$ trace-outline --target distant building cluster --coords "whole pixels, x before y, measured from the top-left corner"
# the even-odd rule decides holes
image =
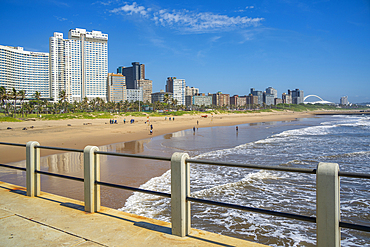
[[[164,90],[157,92],[152,92],[152,80],[147,79],[145,75],[145,65],[138,62],[132,62],[130,67],[118,66],[116,73],[108,73],[108,35],[98,31],[88,31],[84,29],[76,28],[68,31],[68,39],[64,38],[62,33],[55,32],[49,39],[49,53],[24,51],[22,47],[12,47],[0,45],[0,86],[4,86],[8,91],[14,88],[18,91],[25,90],[27,98],[33,98],[36,91],[40,93],[42,98],[51,100],[55,102],[61,99],[63,91],[67,102],[81,101],[86,98],[90,100],[97,98],[112,102],[139,101],[146,103],[162,102],[186,106],[190,108],[194,106],[222,106],[240,108],[276,105],[281,103],[290,104],[298,104],[303,103],[304,99],[303,91],[298,89],[288,91],[279,97],[276,89],[269,87],[264,91],[258,91],[251,87],[249,95],[231,95],[220,92],[214,93],[200,93],[199,88],[186,86],[185,79],[179,79],[175,77],[167,77]],[[348,98],[345,96],[340,99],[341,105],[348,105]]]

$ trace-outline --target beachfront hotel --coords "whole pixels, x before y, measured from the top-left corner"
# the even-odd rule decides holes
[[[49,38],[50,56],[50,93],[55,102],[59,99],[59,93],[64,89],[69,102],[80,101],[86,97],[90,100],[94,98],[101,98],[106,101],[107,99],[107,87],[106,87],[108,72],[108,50],[107,46],[108,40],[108,34],[104,34],[99,31],[93,31],[89,32],[84,29],[77,28],[69,30],[68,39],[64,39],[62,33],[54,33],[54,36]]]
[[[33,98],[37,90],[41,94],[41,98],[49,98],[49,74],[48,69],[49,53],[26,51],[21,47],[13,47],[0,45],[0,86],[4,86],[8,92],[14,88],[16,91],[24,90],[26,94],[26,98]]]

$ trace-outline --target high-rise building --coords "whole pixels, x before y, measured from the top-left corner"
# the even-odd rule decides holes
[[[230,105],[230,95],[228,94],[223,94],[220,92],[219,92],[215,94],[212,94],[212,104],[218,106],[226,106]]]
[[[65,90],[67,95],[71,94],[70,101],[80,101],[87,96],[88,99],[99,98],[106,100],[107,93],[106,90],[106,82],[108,74],[108,50],[107,46],[108,40],[108,35],[98,31],[93,31],[89,32],[84,29],[77,28],[69,30],[68,36],[68,40],[63,40],[63,34],[59,33],[54,33],[54,37],[50,38],[49,43],[51,56],[50,61],[50,73],[51,77],[50,84],[50,89],[55,100],[58,98],[60,90]]]
[[[274,105],[274,101],[275,97],[274,94],[269,94],[266,92],[264,92],[263,95],[263,101],[266,105],[270,106],[268,105]]]
[[[340,105],[348,105],[349,104],[348,99],[348,97],[346,96],[344,96],[340,98]]]
[[[246,104],[250,110],[250,108],[254,108],[258,103],[258,96],[257,96],[250,94],[246,97]]]
[[[4,86],[6,90],[10,91],[13,87],[16,91],[24,90],[27,98],[33,98],[36,91],[40,93],[42,98],[50,98],[49,89],[49,53],[24,51],[23,47],[13,47],[0,45],[0,86]]]
[[[292,95],[290,94],[283,93],[282,96],[282,103],[287,104],[292,104]]]
[[[123,102],[127,100],[126,85],[124,76],[120,74],[117,74],[109,73],[107,79],[107,100],[110,102],[118,102],[123,101]]]
[[[288,94],[291,94],[292,96],[292,103],[295,104],[300,104],[304,102],[304,94],[302,90],[296,89],[292,91],[288,90]]]
[[[117,73],[120,74],[124,75],[126,78],[126,83],[127,89],[137,89],[139,88],[138,84],[138,80],[144,80],[145,78],[145,65],[138,62],[133,62],[131,67],[127,67],[121,66],[117,68]]]
[[[143,92],[142,88],[137,88],[139,89],[126,89],[127,96],[127,100],[130,102],[134,102],[138,101],[142,102],[143,100]]]
[[[60,92],[64,91],[67,101],[70,102],[72,101],[71,83],[71,65],[71,41],[68,39],[64,39],[62,33],[54,32],[54,36],[49,38],[49,50],[50,54],[49,63],[49,84],[50,96],[54,101],[58,101]]]
[[[176,100],[177,100],[177,105],[185,105],[185,92],[186,84],[184,79],[178,79],[175,77],[168,77],[166,83],[166,91],[169,92],[173,93],[173,99]]]
[[[143,101],[144,103],[149,102],[149,103],[151,102],[152,86],[152,82],[151,80],[143,79],[139,79],[141,80],[137,80],[137,84],[139,89],[140,87],[143,91]]]
[[[191,96],[198,95],[199,93],[199,88],[197,88],[186,86],[185,91],[185,96]]]
[[[257,91],[253,88],[251,88],[250,91],[251,94],[258,97],[258,102],[253,104],[259,104],[261,107],[263,103],[263,92],[261,91]]]
[[[277,98],[277,90],[271,87],[268,87],[266,90],[266,94],[270,94],[273,95],[274,98]]]

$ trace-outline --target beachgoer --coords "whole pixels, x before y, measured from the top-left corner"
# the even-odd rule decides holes
[[[125,125],[126,120],[124,119],[123,121]]]
[[[238,126],[236,126],[236,132],[238,132]]]
[[[151,136],[153,132],[153,131],[151,128],[150,133]]]
[[[176,118],[172,117],[173,121],[174,121],[174,119]]]
[[[153,125],[151,123],[150,127],[152,131],[153,129]]]
[[[195,132],[195,125],[193,128],[193,132]]]
[[[169,121],[171,121],[171,117],[169,117]]]
[[[199,125],[199,121],[197,119],[197,125]]]

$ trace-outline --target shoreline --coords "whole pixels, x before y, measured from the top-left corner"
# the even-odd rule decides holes
[[[195,127],[202,128],[221,126],[230,126],[249,123],[280,121],[287,121],[305,117],[314,117],[318,112],[293,112],[285,111],[283,112],[271,112],[240,114],[218,114],[204,118],[199,115],[191,115],[175,116],[175,120],[165,120],[165,116],[157,117],[150,117],[150,122],[153,126],[153,134],[149,135],[150,127],[144,123],[148,119],[145,117],[132,117],[136,122],[132,124],[128,123],[131,117],[116,117],[118,124],[109,124],[109,119],[84,119],[37,121],[11,122],[0,122],[0,141],[3,142],[25,144],[29,141],[37,141],[43,146],[59,147],[81,149],[88,145],[101,146],[124,142],[136,141],[188,129]],[[18,147],[4,145],[0,145],[0,155],[2,163],[8,163],[20,161],[25,159],[25,150]],[[41,156],[62,153],[62,151],[41,149]],[[126,125],[122,122],[126,118]],[[22,129],[27,127],[27,131]],[[13,129],[6,129],[9,127]]]

